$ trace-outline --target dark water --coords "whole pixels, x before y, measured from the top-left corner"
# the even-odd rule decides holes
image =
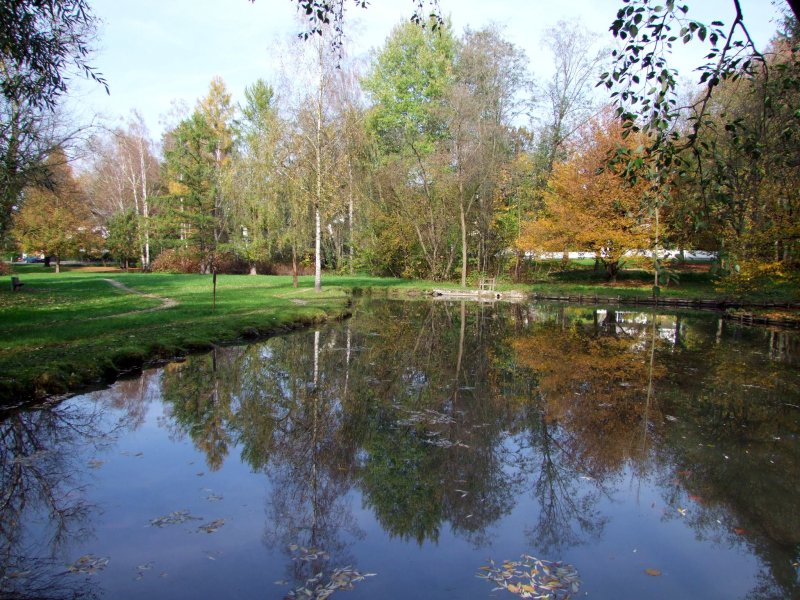
[[[350,321],[249,346],[218,349],[42,410],[12,413],[0,424],[2,493],[0,520],[0,597],[25,598],[303,598],[513,598],[511,593],[476,575],[507,561],[562,561],[559,599],[574,589],[569,578],[576,570],[580,589],[572,598],[800,598],[800,519],[800,337],[794,333],[739,328],[710,315],[682,316],[542,305],[497,307],[423,302],[361,303]]]

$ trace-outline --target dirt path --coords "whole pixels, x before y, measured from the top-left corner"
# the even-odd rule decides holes
[[[134,294],[144,297],[159,300],[162,304],[156,307],[123,313],[114,316],[120,316],[163,310],[177,306],[178,302],[174,299],[161,297],[154,294],[145,293],[127,286],[113,279],[104,278],[103,280],[107,282],[114,287],[127,293]]]

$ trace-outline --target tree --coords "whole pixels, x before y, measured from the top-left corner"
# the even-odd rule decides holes
[[[25,252],[40,253],[54,257],[56,262],[56,273],[60,273],[60,263],[62,258],[81,251],[93,250],[100,245],[99,236],[94,233],[91,215],[82,192],[77,184],[63,151],[55,151],[47,160],[48,185],[31,186],[24,190],[25,202],[14,218],[14,223],[12,232]]]
[[[555,166],[544,197],[544,217],[530,223],[524,228],[518,244],[523,250],[558,251],[566,248],[594,252],[603,263],[610,278],[614,281],[626,252],[648,247],[652,228],[646,213],[642,209],[642,198],[647,189],[644,180],[633,186],[629,185],[620,169],[605,166],[608,156],[624,143],[628,148],[636,142],[635,138],[622,139],[622,123],[607,111],[599,118],[593,120],[581,129],[574,155],[568,160]]]
[[[89,143],[94,160],[86,181],[85,188],[93,213],[109,224],[120,214],[133,214],[136,220],[135,226],[137,253],[125,255],[131,259],[138,254],[143,271],[150,269],[152,226],[151,220],[152,200],[160,190],[160,166],[153,150],[153,144],[142,116],[135,110],[125,127],[118,127],[109,131],[103,136],[97,136]],[[116,225],[126,222],[127,216],[120,218]]]
[[[465,288],[468,263],[468,217],[473,205],[478,208],[474,227],[478,232],[477,265],[479,270],[486,271],[490,255],[488,241],[493,224],[495,191],[502,167],[513,158],[514,135],[513,120],[527,113],[532,101],[532,84],[524,52],[502,38],[501,31],[493,26],[479,31],[466,31],[458,47],[455,66],[455,83],[449,92],[446,112],[449,131],[446,143],[450,154],[459,209],[462,254],[461,285]]]
[[[741,123],[724,116],[717,120],[711,111],[712,99],[723,82],[756,77],[761,69],[770,72],[769,61],[755,46],[747,28],[739,0],[733,0],[735,16],[728,28],[719,20],[707,25],[688,17],[689,6],[669,0],[663,4],[644,0],[624,0],[610,31],[624,43],[623,49],[614,51],[615,62],[612,68],[601,76],[601,83],[611,90],[617,106],[617,113],[625,120],[625,132],[643,131],[648,135],[642,156],[633,156],[629,153],[617,153],[612,160],[624,163],[632,182],[644,176],[650,184],[646,199],[655,217],[672,198],[671,185],[676,171],[686,171],[707,165],[708,160],[716,164],[715,171],[725,173],[715,151],[704,138],[719,126],[728,131],[735,131]],[[698,67],[701,93],[688,104],[680,103],[677,92],[678,72],[668,63],[673,44],[679,40],[685,44],[696,39],[709,45],[704,63]],[[783,87],[796,89],[796,80],[789,69],[780,68],[775,71]],[[756,160],[760,151],[756,145],[748,148],[751,159]],[[761,107],[768,110],[771,96],[764,96]],[[709,186],[702,173],[697,173],[701,187]],[[799,7],[796,1],[789,1],[796,19]],[[656,217],[655,251],[658,255],[658,221]],[[657,258],[655,273],[657,286],[660,267]],[[796,112],[792,128],[800,126]],[[798,64],[796,53],[791,61]]]
[[[374,103],[366,123],[376,141],[380,169],[378,193],[386,204],[387,219],[401,220],[403,229],[413,232],[416,238],[415,252],[425,267],[407,266],[408,273],[419,272],[433,279],[448,277],[454,258],[453,215],[457,209],[453,204],[453,197],[447,194],[442,177],[449,167],[450,158],[443,144],[447,131],[445,104],[454,79],[455,40],[448,25],[435,32],[406,24],[395,28],[362,83]]]
[[[137,214],[131,210],[114,213],[107,221],[107,233],[105,244],[108,252],[122,264],[123,268],[128,269],[131,262],[135,262],[139,249],[139,225]]]
[[[230,128],[232,113],[231,99],[222,80],[215,77],[210,86],[208,95],[199,101],[194,112],[165,135],[164,152],[169,195],[163,218],[169,221],[173,236],[177,235],[178,239],[171,242],[193,250],[199,255],[202,273],[211,273],[214,269],[217,252],[227,236],[225,206],[223,195],[223,177],[229,163],[232,146],[232,134]]]
[[[607,51],[592,51],[596,40],[592,34],[576,22],[559,21],[556,26],[545,30],[543,44],[552,54],[555,71],[550,81],[544,85],[544,92],[547,103],[547,116],[541,135],[541,150],[546,157],[546,171],[548,175],[556,161],[564,159],[563,146],[595,110],[595,104],[591,95],[591,91]]]
[[[241,116],[237,123],[238,134],[237,153],[233,158],[226,182],[227,194],[230,200],[230,215],[231,243],[236,253],[250,264],[250,274],[257,274],[257,263],[270,260],[277,245],[280,232],[279,192],[278,175],[283,127],[275,105],[273,88],[260,79],[245,89],[245,104],[240,108]]]
[[[0,9],[0,151],[0,239],[4,237],[11,218],[13,207],[18,203],[22,189],[42,174],[41,166],[51,152],[69,136],[59,135],[53,128],[55,110],[59,101],[68,88],[68,70],[74,68],[105,86],[103,76],[87,63],[97,22],[85,0],[20,0],[12,2],[3,2]]]

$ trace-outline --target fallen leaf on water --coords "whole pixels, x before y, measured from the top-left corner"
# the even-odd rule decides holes
[[[689,495],[689,499],[696,502],[703,502],[703,498],[701,496],[693,495]]]
[[[659,570],[654,568],[648,568],[644,571],[647,575],[652,576],[661,576],[662,574],[663,573]]]
[[[501,567],[496,567],[494,562],[490,560],[488,566],[481,567],[477,577],[491,581],[498,586],[494,590],[505,589],[523,598],[533,598],[555,600],[567,600],[578,593],[580,585],[577,570],[571,565],[565,565],[561,563],[542,560],[529,555],[523,554],[520,561],[504,561]]]
[[[198,527],[198,531],[202,531],[210,534],[215,532],[224,525],[225,521],[224,519],[217,519],[209,523],[202,525]]]
[[[163,527],[167,525],[180,524],[190,520],[201,520],[201,517],[193,517],[188,510],[183,510],[179,511],[175,511],[165,516],[155,518],[150,520],[150,526]]]
[[[142,565],[138,565],[136,568],[137,572],[135,579],[137,581],[142,580],[146,571],[152,569],[154,563],[151,561]]]
[[[91,574],[104,569],[108,565],[110,558],[98,557],[88,554],[83,556],[67,567],[69,572]]]
[[[677,508],[677,512],[683,516],[685,516],[687,513],[687,509],[678,507],[680,508]]]
[[[746,529],[740,527],[736,527],[732,530],[738,535],[742,535],[746,533]]]
[[[97,459],[93,459],[88,462],[88,466],[92,469],[97,469],[101,467],[104,463],[104,461],[102,460]]]

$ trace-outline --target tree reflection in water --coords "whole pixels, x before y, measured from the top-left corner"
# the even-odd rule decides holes
[[[380,302],[356,305],[356,317],[346,325],[283,337],[245,348],[225,348],[165,370],[162,395],[171,408],[174,435],[188,434],[205,453],[210,467],[219,469],[231,447],[239,446],[243,460],[272,479],[264,541],[287,552],[294,545],[323,550],[331,556],[330,566],[351,560],[347,546],[360,536],[349,502],[354,487],[388,534],[406,540],[438,542],[443,525],[480,547],[491,542],[491,528],[515,507],[519,495],[528,489],[538,506],[526,531],[531,549],[556,557],[571,546],[601,538],[609,520],[600,507],[617,492],[626,475],[660,488],[667,510],[664,519],[680,518],[676,508],[693,507],[684,522],[705,540],[750,546],[765,564],[763,591],[753,590],[753,598],[796,594],[795,562],[800,529],[792,499],[797,497],[798,471],[797,409],[781,399],[798,397],[796,378],[788,374],[796,364],[795,341],[772,333],[742,332],[769,351],[748,353],[719,342],[729,334],[714,321],[610,310],[539,306],[496,309],[468,303]],[[300,582],[326,565],[292,561],[292,577]]]
[[[0,423],[0,556],[0,586],[3,598],[93,598],[101,592],[87,580],[78,576],[64,577],[70,545],[91,535],[91,518],[95,509],[85,498],[84,485],[80,476],[90,455],[113,441],[117,428],[109,430],[102,422],[102,409],[65,403],[42,410],[13,410],[3,414]]]

